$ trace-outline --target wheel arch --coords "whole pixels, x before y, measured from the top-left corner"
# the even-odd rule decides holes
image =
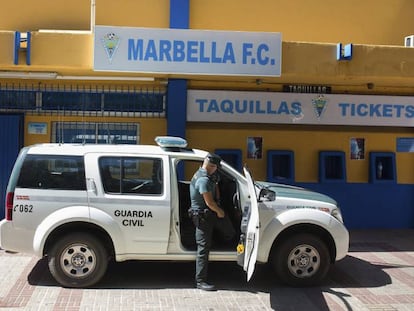
[[[110,236],[107,231],[95,224],[79,221],[74,221],[67,223],[63,224],[53,229],[48,236],[45,242],[43,249],[43,256],[48,254],[49,251],[56,241],[61,238],[68,233],[78,232],[92,235],[102,241],[104,246],[106,249],[110,258],[115,258],[115,251],[114,244]]]
[[[267,255],[267,260],[273,257],[273,253],[277,248],[281,242],[285,240],[291,236],[298,234],[310,234],[321,239],[325,243],[327,247],[329,252],[330,262],[333,263],[335,262],[336,254],[336,246],[333,238],[329,232],[324,228],[318,225],[310,223],[301,223],[299,224],[295,224],[283,230],[276,236],[270,249]]]

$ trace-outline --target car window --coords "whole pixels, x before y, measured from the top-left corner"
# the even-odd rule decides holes
[[[120,194],[136,194],[161,195],[163,189],[162,160],[159,158],[133,157],[101,157],[99,160],[99,168],[103,186],[105,193]]]
[[[17,184],[17,187],[26,188],[48,189],[71,190],[86,190],[85,174],[83,157],[77,156],[63,156],[41,155],[27,155],[22,166]]]

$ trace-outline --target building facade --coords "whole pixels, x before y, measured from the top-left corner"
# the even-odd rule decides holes
[[[45,142],[129,143],[152,144],[156,135],[185,136],[190,146],[217,152],[239,169],[245,163],[251,168],[256,179],[274,181],[307,187],[333,196],[342,207],[346,225],[350,228],[413,228],[414,223],[414,51],[404,39],[414,33],[414,23],[410,17],[414,4],[407,0],[385,1],[311,2],[230,0],[226,1],[178,0],[70,1],[20,1],[7,2],[0,14],[0,118],[4,126],[0,132],[2,174],[0,184],[3,196],[10,171],[18,151],[24,145]],[[180,50],[187,55],[182,60]]]

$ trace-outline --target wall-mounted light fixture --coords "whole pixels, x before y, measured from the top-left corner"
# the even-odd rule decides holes
[[[337,46],[336,59],[339,60],[351,60],[352,58],[353,48],[353,44],[351,43],[343,46],[342,43],[338,43]]]
[[[414,47],[414,35],[409,35],[411,36],[406,36],[404,39],[404,46],[407,47]]]
[[[17,31],[15,32],[14,51],[14,64],[18,66],[19,58],[19,51],[25,51],[26,53],[26,65],[31,65],[31,32],[21,32]]]

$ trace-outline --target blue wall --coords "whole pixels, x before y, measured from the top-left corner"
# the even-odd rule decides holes
[[[364,183],[342,183],[338,184],[330,183],[299,183],[296,185],[329,195],[336,200],[341,208],[345,224],[348,229],[364,229],[385,228],[389,229],[398,228],[414,228],[414,185],[409,185],[392,183],[386,184]]]
[[[169,81],[167,93],[167,135],[173,136],[186,137],[186,115],[187,93],[187,81],[183,79],[170,79]],[[189,29],[189,0],[170,0],[170,28],[179,29]]]
[[[3,219],[5,215],[5,206],[6,190],[9,178],[16,159],[22,145],[23,139],[23,115],[5,114],[0,114],[0,142],[1,146],[0,157],[0,163],[1,167],[0,172],[0,219]]]

